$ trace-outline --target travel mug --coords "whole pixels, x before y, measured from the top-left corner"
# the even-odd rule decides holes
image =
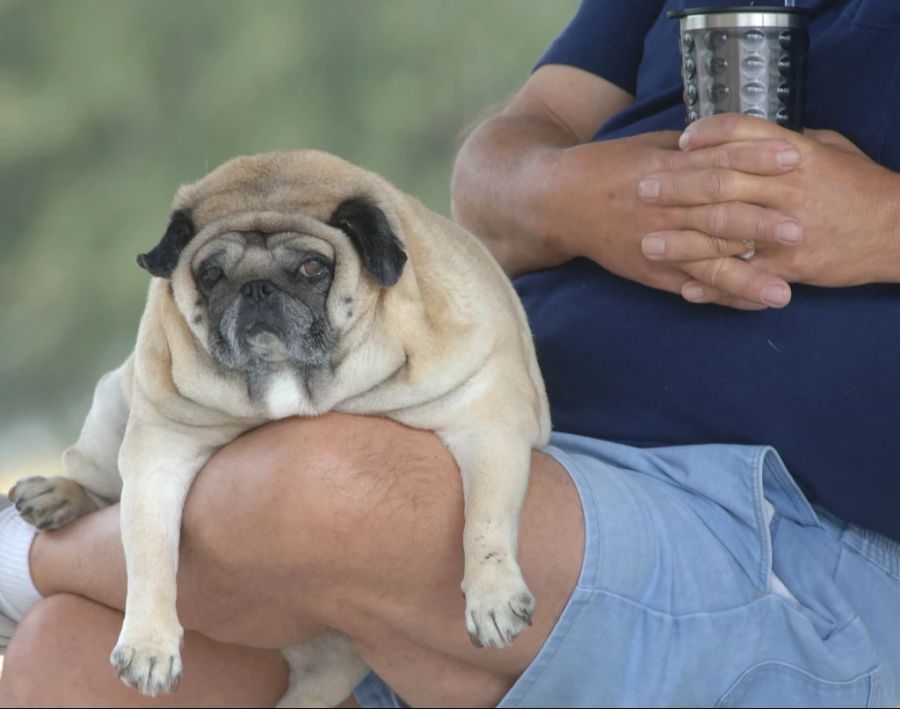
[[[795,130],[802,130],[803,123],[805,71],[808,43],[806,10],[794,7],[749,6],[721,8],[696,8],[670,12],[669,17],[679,19],[686,120],[688,124],[702,117],[725,112],[736,112],[769,120]]]

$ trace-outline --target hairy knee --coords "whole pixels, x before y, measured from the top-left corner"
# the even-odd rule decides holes
[[[2,681],[4,702],[14,699],[17,706],[41,706],[46,698],[48,672],[52,676],[56,669],[67,665],[70,643],[74,639],[70,624],[77,621],[87,601],[74,595],[61,594],[48,597],[34,606],[18,625],[4,657]]]
[[[365,545],[367,524],[410,504],[427,505],[438,486],[434,484],[437,477],[457,479],[451,457],[433,434],[413,430],[379,418],[333,414],[314,419],[293,419],[271,423],[236,440],[215,456],[201,473],[188,500],[185,516],[185,536],[216,557],[220,564],[253,562],[264,548],[268,559],[278,558],[281,551],[298,565],[308,561],[316,564],[350,544]]]

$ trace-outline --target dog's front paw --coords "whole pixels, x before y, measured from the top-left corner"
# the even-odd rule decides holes
[[[510,644],[519,633],[532,624],[535,602],[516,565],[515,564],[483,568],[469,580],[464,580],[462,587],[466,597],[466,628],[472,643],[478,647],[487,646],[501,648]]]
[[[71,479],[60,477],[45,478],[37,476],[23,479],[17,482],[10,492],[10,499],[14,501],[16,508],[24,519],[41,530],[53,530],[61,528],[82,514],[82,504],[85,494],[79,485]]]
[[[179,648],[180,643],[179,634],[162,641],[158,636],[152,640],[144,640],[128,637],[123,633],[110,656],[110,662],[116,670],[119,677],[124,683],[137,689],[141,694],[153,697],[162,692],[172,692],[177,689],[182,673],[182,666]]]

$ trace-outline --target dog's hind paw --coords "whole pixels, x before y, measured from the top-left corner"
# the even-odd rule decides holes
[[[10,492],[10,497],[22,517],[37,528],[43,530],[53,530],[58,529],[90,511],[95,507],[79,484],[68,478],[58,476],[48,478],[37,476],[23,479],[17,482]]]

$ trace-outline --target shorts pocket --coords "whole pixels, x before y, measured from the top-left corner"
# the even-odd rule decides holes
[[[791,665],[778,662],[767,662],[749,669],[717,703],[716,707],[806,707],[817,706],[840,707],[867,707],[876,705],[877,669],[848,681],[833,681],[820,678]]]

